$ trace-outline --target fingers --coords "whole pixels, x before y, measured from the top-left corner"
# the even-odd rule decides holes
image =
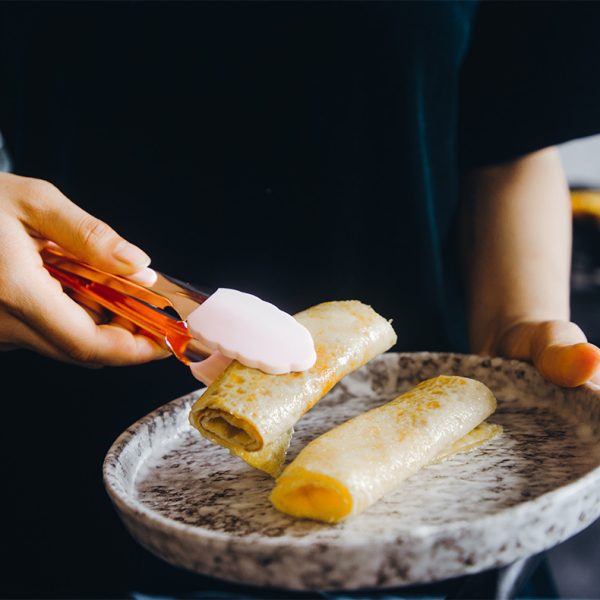
[[[10,332],[12,343],[0,343],[0,350],[13,350],[19,348],[24,348],[38,353],[59,361],[89,368],[100,368],[102,365],[90,363],[83,363],[76,361],[61,351],[38,333],[15,317],[3,313],[0,317],[0,328],[5,332]]]
[[[136,283],[149,287],[156,283],[157,277],[157,273],[152,269],[146,267],[138,271],[127,274],[122,274],[122,276]],[[69,257],[77,259],[78,257],[71,252],[66,251],[63,247],[49,240],[34,239],[36,245],[40,251],[45,248],[58,250],[63,254]]]
[[[66,293],[84,309],[96,325],[110,324],[118,326],[134,334],[139,333],[139,328],[129,320],[114,314],[109,311],[96,302],[77,292],[70,290],[65,290]]]
[[[116,325],[108,324],[96,325],[88,313],[64,293],[59,283],[40,265],[33,265],[24,258],[18,262],[21,266],[18,280],[14,279],[10,290],[4,301],[7,311],[26,324],[40,336],[72,361],[79,363],[91,363],[107,365],[118,365],[137,364],[169,356],[168,352],[146,336],[129,331]]]
[[[13,349],[17,347],[23,347],[63,362],[94,368],[106,365],[118,366],[138,364],[170,357],[171,353],[150,338],[134,331],[134,325],[119,317],[114,317],[109,324],[96,325],[93,319],[98,316],[92,313],[88,318],[94,329],[99,330],[95,339],[100,340],[97,352],[90,351],[88,341],[81,339],[73,340],[66,344],[48,337],[43,330],[39,330],[15,317],[3,315],[2,331],[10,331],[11,343],[2,343],[0,349]],[[12,317],[11,323],[7,322],[8,317]],[[74,350],[72,344],[77,345]]]
[[[109,272],[124,275],[138,272],[146,268],[151,263],[148,255],[136,246],[126,241],[104,222],[94,217],[73,203],[50,183],[37,179],[14,177],[17,180],[21,211],[19,215],[20,220],[42,237],[52,241],[82,260]],[[146,279],[150,279],[150,274],[146,274]]]
[[[592,379],[600,365],[600,349],[590,343],[582,343],[569,346],[550,346],[543,352],[537,365],[541,373],[552,382],[565,387],[575,387],[583,384]]]
[[[131,274],[127,275],[126,278],[136,283],[140,284],[144,286],[152,286],[157,280],[157,273],[153,269],[145,268],[141,270]]]
[[[518,358],[532,361],[543,376],[555,384],[565,387],[575,387],[593,379],[600,382],[598,373],[600,369],[600,349],[589,343],[581,329],[572,322],[557,320],[542,322],[530,322],[520,323],[510,328],[502,337],[498,346],[499,353],[510,358]]]
[[[110,316],[107,310],[99,304],[76,291],[67,289],[63,291],[84,309],[97,325],[110,322]]]
[[[93,302],[83,307],[65,294],[59,282],[48,274],[42,263],[39,249],[49,240],[80,258],[105,270],[124,275],[137,275],[147,267],[150,259],[141,250],[127,243],[110,228],[72,203],[54,187],[46,182],[3,174],[0,178],[0,238],[2,251],[0,255],[0,349],[26,347],[60,360],[85,365],[121,365],[136,364],[170,356],[169,352],[149,337],[138,332],[128,323],[119,319],[111,320],[111,315]]]

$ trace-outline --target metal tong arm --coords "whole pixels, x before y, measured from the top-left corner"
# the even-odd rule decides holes
[[[190,334],[185,321],[178,319],[161,309],[169,307],[175,308],[170,300],[124,278],[106,273],[89,265],[84,264],[56,250],[47,248],[42,253],[46,269],[65,286],[94,301],[110,311],[127,319],[136,325],[164,342],[179,360],[186,364],[204,359],[207,353],[199,348]]]
[[[189,284],[159,272],[155,271],[157,278],[156,282],[150,286],[143,286],[118,275],[109,274],[97,268],[82,262],[58,249],[48,247],[43,250],[42,257],[46,263],[53,264],[65,270],[82,276],[93,281],[115,289],[155,307],[163,309],[169,306],[177,312],[181,320],[186,320],[190,313],[205,301],[212,294],[197,289]]]

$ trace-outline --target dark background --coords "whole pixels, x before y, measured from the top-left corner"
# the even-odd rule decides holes
[[[147,251],[162,271],[210,287],[233,287],[258,294],[293,312],[327,299],[359,297],[402,325],[405,346],[447,344],[430,274],[432,258],[428,240],[415,235],[415,229],[430,227],[422,207],[431,184],[422,169],[437,169],[436,186],[447,189],[443,206],[452,207],[453,174],[437,167],[451,142],[451,100],[424,109],[440,122],[424,134],[414,118],[422,92],[409,89],[419,74],[412,63],[442,62],[429,85],[452,92],[455,55],[466,34],[456,25],[451,3],[432,10],[408,3],[400,21],[394,4],[348,3],[341,10],[336,3],[175,3],[129,3],[66,3],[10,5],[3,20],[8,93],[1,97],[0,125],[19,174],[49,179],[68,196]],[[426,56],[413,56],[404,68],[400,59],[413,45],[420,53],[426,33],[440,38]],[[434,163],[423,166],[427,146],[436,143]]]
[[[292,312],[328,299],[359,298],[396,323],[400,350],[456,350],[444,327],[430,238],[418,236],[418,229],[434,227],[432,214],[423,210],[424,197],[444,210],[443,226],[448,230],[456,181],[448,152],[454,152],[457,132],[445,125],[456,108],[457,79],[435,73],[456,73],[469,35],[475,3],[429,3],[145,3],[0,3],[0,126],[19,174],[49,179],[81,206],[105,220],[152,255],[156,268],[207,287],[228,286],[255,293]],[[175,593],[209,585],[152,557],[130,539],[110,505],[101,482],[101,463],[107,448],[122,430],[152,409],[199,386],[184,367],[173,359],[138,367],[85,371],[21,351],[2,354],[2,514],[0,595],[8,597],[122,597],[132,590]],[[524,57],[522,37],[505,44],[506,32],[517,23],[539,21],[538,9],[528,8],[516,21],[508,14],[481,13],[477,39],[491,63],[474,59],[469,68],[478,81],[493,63],[492,80],[511,90],[509,68],[498,78],[503,56]],[[502,95],[490,115],[480,114],[471,129],[471,148],[478,146],[475,131],[493,126],[505,106],[513,114],[517,99]],[[570,48],[598,33],[593,19],[579,17]],[[419,129],[417,88],[435,101],[422,115],[427,125]],[[484,97],[471,96],[481,108],[499,96],[490,83]],[[520,146],[502,150],[518,154],[541,140],[523,135]],[[553,51],[552,38],[544,35],[545,44],[530,43],[544,56]],[[506,139],[515,140],[527,129],[527,113]],[[423,70],[403,68],[412,47]],[[537,69],[521,62],[518,71],[526,82]],[[421,152],[432,152],[428,178],[424,176]],[[550,30],[565,22],[554,15]],[[542,78],[534,86],[546,93]]]
[[[419,23],[428,23],[428,31],[440,37],[440,47],[426,60],[453,60],[455,40],[443,30],[451,13],[442,5],[428,17],[417,4],[405,13],[412,39],[399,35],[393,5],[347,4],[340,20],[337,5],[194,3],[167,5],[159,3],[20,3],[0,6],[3,92],[0,96],[0,126],[18,174],[49,179],[73,200],[148,251],[158,269],[206,287],[233,287],[258,294],[292,312],[329,299],[359,298],[396,322],[405,349],[449,348],[436,303],[428,273],[426,241],[413,235],[423,183],[416,175],[421,157],[406,148],[415,136],[410,93],[399,86],[398,55],[425,33]],[[198,577],[174,569],[149,555],[129,538],[111,506],[101,482],[101,462],[112,441],[131,423],[163,403],[200,386],[175,359],[133,368],[77,369],[22,351],[1,356],[3,434],[0,438],[3,474],[3,519],[0,595],[38,597],[122,597],[132,590],[175,593],[206,586]],[[439,173],[439,185],[450,184],[447,175]],[[436,141],[447,130],[434,131]]]

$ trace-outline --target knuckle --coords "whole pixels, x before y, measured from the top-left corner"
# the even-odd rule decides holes
[[[131,358],[136,356],[136,345],[135,341],[131,335],[124,336],[120,336],[118,348],[113,351],[110,357],[105,357],[105,362],[109,362],[111,364],[130,364],[135,361]]]
[[[111,227],[104,222],[90,215],[85,215],[80,221],[78,227],[78,233],[84,245],[94,246],[103,243],[114,236],[115,234]]]
[[[22,320],[27,318],[30,313],[30,307],[32,303],[30,297],[29,284],[27,278],[17,273],[11,273],[9,285],[3,285],[0,291],[0,309]]]
[[[33,178],[25,178],[21,185],[21,191],[22,195],[25,200],[36,200],[45,199],[55,194],[58,190],[53,184],[45,180]]]
[[[77,340],[72,340],[64,345],[63,350],[68,357],[72,360],[79,363],[93,363],[97,362],[96,352],[93,345],[89,345]]]
[[[59,193],[57,188],[51,183],[45,180],[30,178],[24,178],[20,184],[20,199],[23,210],[27,215],[42,214],[49,212]]]

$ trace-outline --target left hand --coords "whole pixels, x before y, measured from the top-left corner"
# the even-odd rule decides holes
[[[546,379],[560,386],[575,387],[590,381],[600,384],[600,349],[589,343],[581,329],[570,321],[570,285],[572,230],[571,225],[572,209],[568,186],[561,164],[559,153],[555,148],[547,148],[504,163],[475,169],[465,174],[462,181],[459,231],[466,277],[470,335],[472,351],[488,355],[496,355],[532,362]]]
[[[532,362],[544,377],[555,384],[565,387],[575,387],[590,381],[600,385],[600,348],[587,342],[586,336],[576,324],[563,320],[552,320],[550,321],[522,321],[511,324],[499,333],[496,339],[491,345],[491,353],[509,358],[519,359]]]

